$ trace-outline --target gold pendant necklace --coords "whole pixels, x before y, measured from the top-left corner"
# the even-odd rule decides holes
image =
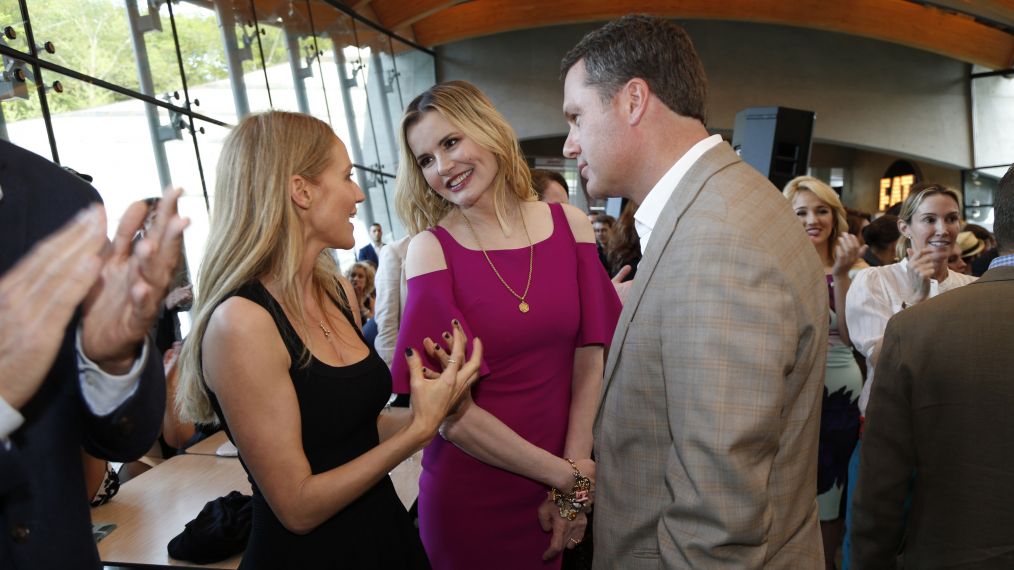
[[[530,312],[530,306],[525,299],[528,294],[532,280],[533,274],[534,246],[528,232],[523,212],[520,212],[524,229],[529,245],[530,253],[528,277],[525,289],[523,293],[519,295],[505,280],[501,275],[495,266],[486,250],[483,246],[476,231],[463,211],[459,210],[491,269],[502,284],[519,302],[518,309],[523,314]]]

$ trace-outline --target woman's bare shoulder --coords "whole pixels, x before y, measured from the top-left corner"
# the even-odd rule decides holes
[[[405,260],[405,271],[407,279],[445,269],[447,265],[443,250],[439,240],[431,231],[424,231],[411,238]]]

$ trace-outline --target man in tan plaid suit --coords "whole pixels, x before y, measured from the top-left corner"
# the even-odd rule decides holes
[[[705,76],[686,31],[672,22],[645,16],[628,16],[586,36],[563,60],[565,79],[564,110],[571,128],[563,153],[576,159],[590,195],[627,197],[640,205],[635,220],[644,255],[624,306],[606,364],[604,393],[595,428],[598,474],[594,531],[595,569],[702,568],[824,568],[816,500],[816,460],[828,327],[828,295],[819,260],[785,198],[760,174],[744,163],[719,136],[709,137],[704,125]]]

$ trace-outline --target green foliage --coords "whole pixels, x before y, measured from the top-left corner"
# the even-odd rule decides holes
[[[40,56],[60,65],[99,79],[141,92],[125,2],[137,2],[142,17],[147,14],[147,2],[143,0],[29,0],[28,7],[35,38],[39,44],[52,40],[56,48],[56,54],[41,52]],[[182,12],[174,5],[175,22],[180,42],[183,67],[189,85],[197,85],[229,77],[222,39],[214,12],[190,7]],[[178,91],[182,97],[182,82],[167,4],[161,3],[159,12],[163,31],[153,30],[143,34],[154,85],[154,96],[159,97]],[[58,80],[64,88],[62,94],[47,90],[47,101],[52,113],[66,112],[108,104],[126,97],[92,84],[42,70],[42,82],[48,87]],[[3,115],[8,122],[41,116],[37,93],[32,87],[28,98],[3,101]],[[266,33],[262,40],[268,66],[286,60],[284,34],[277,27],[265,26]],[[20,11],[15,0],[0,0],[0,29],[10,24],[22,32]],[[9,43],[13,48],[26,50],[22,33],[17,39]],[[254,56],[257,63],[245,62],[244,67],[256,68],[261,58]],[[255,40],[251,51],[258,54]]]

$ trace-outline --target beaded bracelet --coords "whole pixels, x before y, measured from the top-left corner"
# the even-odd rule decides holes
[[[569,492],[565,493],[554,487],[550,490],[550,499],[555,503],[559,510],[560,516],[568,520],[574,520],[587,504],[591,487],[591,480],[582,474],[576,464],[572,459],[564,458],[571,466],[573,470],[573,476],[575,481]]]

